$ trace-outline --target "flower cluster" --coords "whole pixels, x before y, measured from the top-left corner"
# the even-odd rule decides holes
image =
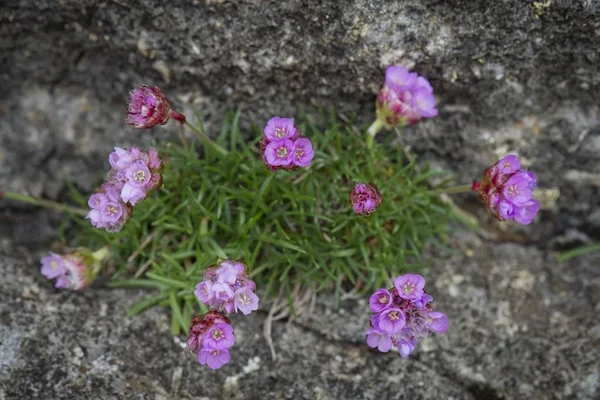
[[[435,106],[435,99],[433,93],[433,88],[427,79],[401,66],[391,66],[387,68],[385,76],[385,82],[379,93],[377,100],[377,117],[388,129],[398,125],[409,125],[418,121],[422,118],[429,118],[434,117],[439,113]]]
[[[230,356],[229,349],[235,342],[234,330],[230,324],[230,320],[218,311],[212,310],[205,314],[193,317],[191,323],[188,334],[187,346],[193,354],[197,354],[199,364],[206,365],[212,369],[217,369],[230,361]]]
[[[103,248],[94,253],[88,249],[84,248],[80,248],[75,251],[65,255],[61,255],[51,252],[46,256],[41,259],[41,272],[47,279],[56,279],[55,287],[73,290],[80,290],[88,286],[95,278],[100,268],[100,262],[108,253],[107,249]]]
[[[150,128],[156,125],[163,125],[167,123],[170,117],[175,119],[184,124],[186,120],[185,116],[172,110],[170,103],[161,90],[157,87],[150,87],[146,85],[142,86],[131,91],[128,105],[126,123],[135,128],[142,129]]]
[[[521,169],[521,163],[516,155],[507,155],[496,163],[485,170],[481,182],[474,182],[472,188],[478,195],[489,211],[500,221],[513,219],[520,224],[526,225],[531,223],[540,209],[540,203],[533,198],[533,192],[537,186],[536,177],[532,172]]]
[[[377,348],[382,352],[388,352],[394,344],[403,358],[408,357],[416,347],[418,338],[427,337],[429,332],[444,333],[448,327],[448,320],[445,314],[433,311],[431,304],[433,297],[424,291],[425,281],[421,275],[415,274],[406,274],[397,277],[394,281],[394,289],[379,289],[369,298],[370,310],[374,313],[371,317],[371,328],[366,332],[368,345],[373,348]]]
[[[382,202],[382,196],[376,187],[370,184],[358,183],[350,193],[350,201],[354,212],[359,215],[368,216],[380,206]]]
[[[204,274],[204,280],[198,283],[194,292],[197,298],[211,308],[223,310],[229,313],[239,311],[246,315],[258,309],[259,297],[255,294],[256,286],[254,281],[248,277],[246,265],[241,262],[228,260],[224,260],[215,266],[207,268]]]
[[[149,191],[159,188],[162,184],[162,176],[163,164],[155,148],[150,148],[147,153],[135,147],[126,150],[115,146],[115,151],[109,155],[109,161],[112,168],[107,175],[106,182],[100,186],[87,202],[91,209],[87,216],[93,226],[99,228],[103,228],[110,232],[116,232],[120,230],[132,213],[132,207],[146,198]]]
[[[263,153],[263,161],[268,168],[272,170],[282,169],[292,169],[300,167],[308,167],[314,157],[314,153],[311,142],[308,138],[299,136],[299,130],[294,124],[293,120],[288,118],[273,117],[268,122],[264,130],[264,136],[261,142],[261,149]]]

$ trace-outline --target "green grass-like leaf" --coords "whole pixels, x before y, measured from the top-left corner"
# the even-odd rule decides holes
[[[160,153],[166,165],[163,178],[163,187],[137,206],[121,232],[110,234],[92,227],[88,221],[80,221],[70,238],[75,244],[95,248],[109,243],[115,268],[113,287],[140,287],[158,289],[158,293],[132,307],[129,314],[136,314],[154,305],[168,305],[173,309],[172,332],[181,332],[199,306],[192,292],[207,266],[215,264],[219,257],[246,260],[258,287],[275,296],[281,289],[288,298],[295,284],[334,291],[338,302],[343,290],[354,288],[360,293],[367,293],[377,288],[389,286],[392,278],[404,272],[421,272],[426,265],[420,256],[424,247],[440,245],[440,237],[446,236],[448,222],[456,218],[449,207],[429,192],[429,179],[440,174],[406,159],[402,149],[389,143],[379,144],[367,152],[364,139],[352,124],[346,125],[328,115],[324,128],[307,118],[300,119],[300,131],[313,142],[315,157],[308,169],[271,172],[262,163],[258,146],[260,132],[240,133],[238,121],[241,114],[227,114],[216,142],[231,152],[225,157],[207,146],[197,152],[194,145],[185,147],[175,143],[161,144]],[[381,207],[369,217],[361,217],[354,214],[349,203],[349,192],[357,181],[374,183],[382,193],[384,201]],[[259,138],[248,143],[241,138],[248,136]],[[134,280],[134,271],[147,271]],[[86,198],[75,194],[75,199],[81,203]],[[445,187],[449,180],[445,180],[435,188]],[[200,130],[205,129],[199,117]]]

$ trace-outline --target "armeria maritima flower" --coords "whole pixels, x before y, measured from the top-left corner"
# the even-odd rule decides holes
[[[533,198],[533,192],[537,186],[536,177],[532,172],[521,169],[521,163],[516,155],[507,155],[495,164],[484,170],[482,182],[474,182],[472,188],[478,195],[489,211],[499,220],[508,220],[512,219],[521,224],[526,225],[531,223],[540,209],[540,203]]]
[[[429,118],[437,116],[438,111],[435,107],[435,99],[433,93],[433,88],[427,79],[401,66],[389,66],[386,71],[385,81],[383,86],[379,93],[377,100],[377,117],[388,129],[398,125],[408,125],[413,124],[423,118]]]
[[[113,151],[109,156],[109,161],[112,168],[107,177],[107,181],[113,184],[115,187],[120,188],[120,195],[123,201],[132,205],[135,205],[145,199],[149,191],[157,189],[162,185],[162,173],[164,166],[163,162],[159,157],[156,149],[150,148],[147,153],[136,147],[125,150],[116,146]]]
[[[130,217],[132,210],[132,206],[122,201],[121,196],[121,188],[111,183],[106,182],[98,188],[94,194],[93,193],[87,202],[91,209],[86,218],[90,219],[91,224],[97,228],[103,228],[109,232],[117,232],[121,230],[123,225]]]
[[[172,110],[170,103],[161,90],[157,87],[151,87],[143,84],[142,86],[131,91],[128,105],[126,122],[131,126],[135,128],[144,129],[150,128],[156,125],[163,125],[167,123],[170,116],[183,124],[186,120],[185,116]]]
[[[350,193],[350,202],[355,213],[364,216],[368,216],[380,206],[382,202],[382,196],[376,187],[370,184],[358,183]]]
[[[197,298],[211,308],[223,310],[227,312],[239,311],[246,315],[258,309],[259,297],[255,294],[256,286],[255,282],[247,276],[247,268],[245,264],[239,261],[223,260],[218,265],[207,268],[204,274],[204,278],[202,282],[198,283],[194,292]]]
[[[61,255],[51,252],[40,260],[42,265],[41,272],[47,279],[56,279],[55,287],[76,290],[80,290],[88,286],[95,278],[100,269],[102,260],[108,253],[108,248],[103,248],[95,252],[85,248],[79,248],[73,252],[65,255]]]
[[[418,339],[428,336],[430,332],[443,333],[448,329],[448,319],[445,314],[433,311],[431,304],[434,298],[424,291],[425,281],[421,275],[413,274],[406,274],[397,277],[394,282],[394,287],[390,289],[378,289],[371,297],[369,302],[371,311],[375,314],[371,315],[371,328],[366,332],[368,345],[382,352],[387,352],[395,345],[400,355],[405,358],[415,349]]]
[[[230,320],[218,311],[213,310],[203,315],[196,316],[192,318],[187,341],[187,347],[192,353],[197,355],[199,364],[206,365],[212,369],[217,369],[230,361],[230,355],[229,350],[235,342],[234,330],[230,324]]]
[[[264,136],[261,142],[261,149],[263,153],[263,161],[270,170],[285,169],[294,169],[300,167],[308,167],[314,157],[314,152],[311,141],[308,138],[299,136],[299,130],[294,124],[293,120],[288,118],[273,117],[268,122],[264,130]]]

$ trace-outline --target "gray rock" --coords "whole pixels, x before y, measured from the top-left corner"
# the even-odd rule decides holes
[[[29,1],[4,2],[0,7],[0,116],[0,186],[55,198],[65,194],[64,179],[68,179],[88,191],[106,168],[106,155],[113,145],[148,144],[150,139],[174,134],[175,124],[151,132],[137,132],[121,123],[128,90],[141,83],[159,84],[181,111],[201,110],[207,119],[209,131],[215,133],[224,110],[240,107],[243,111],[243,126],[262,125],[271,115],[298,115],[298,109],[335,105],[338,111],[367,122],[374,114],[373,103],[386,66],[396,62],[413,68],[431,79],[439,100],[440,116],[405,130],[404,141],[425,160],[430,160],[455,173],[461,184],[478,178],[483,168],[507,152],[518,152],[540,178],[540,188],[560,188],[562,193],[540,240],[566,228],[585,229],[582,209],[597,208],[600,201],[592,182],[600,173],[597,156],[590,153],[599,122],[600,56],[600,4],[591,0],[516,2],[406,0],[401,2],[355,0],[342,2],[336,1],[293,0],[280,2],[210,0],[166,3],[153,0],[129,1],[125,0]]]
[[[0,398],[13,399],[154,399],[158,398],[313,399],[422,399],[443,398],[466,399],[597,399],[600,394],[600,323],[596,317],[600,300],[600,255],[582,257],[564,265],[553,260],[555,255],[520,245],[485,243],[473,235],[455,235],[456,256],[438,255],[428,274],[428,290],[435,296],[436,308],[450,315],[450,331],[421,341],[414,355],[404,361],[395,353],[383,354],[368,350],[363,337],[368,325],[368,305],[365,298],[344,300],[335,312],[331,295],[321,295],[309,320],[303,325],[303,316],[293,323],[274,322],[272,335],[279,360],[273,362],[262,334],[266,312],[233,318],[237,339],[231,364],[215,372],[198,365],[193,356],[182,348],[182,340],[170,336],[167,313],[155,308],[133,319],[125,316],[127,308],[144,294],[138,291],[108,290],[98,284],[80,293],[58,291],[38,273],[38,260],[28,252],[16,251],[10,242],[3,242],[0,268],[4,283],[0,297],[0,366]]]

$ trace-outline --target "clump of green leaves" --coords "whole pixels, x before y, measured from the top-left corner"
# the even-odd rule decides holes
[[[119,233],[107,233],[83,221],[72,237],[76,244],[91,247],[110,245],[114,263],[113,286],[155,288],[159,291],[132,308],[132,315],[156,304],[171,306],[173,310],[173,330],[185,329],[199,304],[192,292],[201,279],[204,269],[219,258],[238,259],[246,262],[263,296],[274,296],[282,290],[289,295],[295,285],[332,290],[339,296],[343,287],[351,287],[362,293],[388,286],[392,278],[404,272],[419,272],[425,265],[421,257],[424,246],[440,243],[451,217],[450,209],[431,191],[445,186],[430,187],[430,178],[438,173],[417,166],[391,137],[367,151],[364,138],[352,123],[342,124],[333,116],[326,116],[324,129],[305,117],[298,121],[301,133],[311,139],[316,154],[308,169],[271,172],[263,165],[259,148],[262,132],[240,133],[239,113],[227,115],[216,142],[230,152],[225,156],[207,146],[199,153],[195,146],[160,142],[159,152],[165,163],[163,187],[136,207],[131,218]],[[382,206],[369,217],[354,215],[349,200],[349,192],[357,182],[374,183],[379,189],[384,200]],[[244,137],[256,138],[249,142]]]

